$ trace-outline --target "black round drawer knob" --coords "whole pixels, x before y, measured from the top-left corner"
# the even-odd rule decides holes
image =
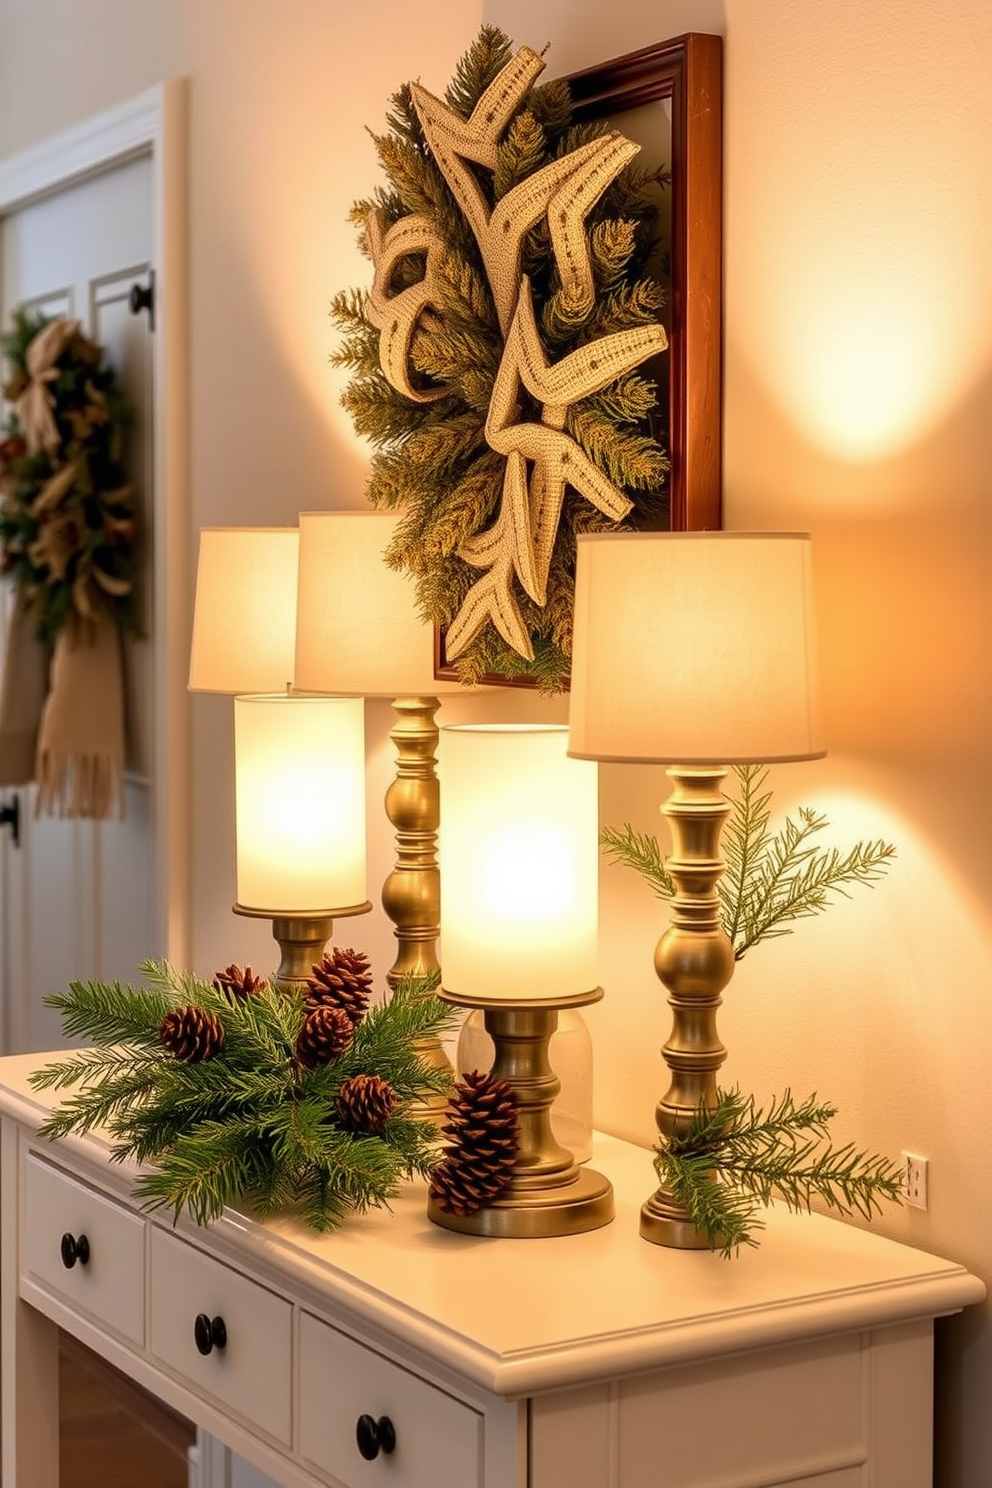
[[[89,1262],[90,1252],[89,1242],[85,1234],[75,1236],[66,1231],[61,1237],[60,1252],[63,1265],[67,1269],[72,1269],[78,1261],[80,1265],[85,1265]]]
[[[359,1452],[363,1458],[370,1461],[375,1459],[381,1452],[386,1455],[391,1454],[396,1447],[396,1433],[391,1419],[387,1416],[382,1416],[376,1420],[372,1415],[362,1414],[356,1424],[356,1438]]]
[[[207,1313],[201,1313],[196,1316],[194,1324],[194,1338],[197,1350],[205,1357],[215,1349],[221,1350],[225,1348],[227,1341],[226,1324],[221,1316],[210,1317]]]

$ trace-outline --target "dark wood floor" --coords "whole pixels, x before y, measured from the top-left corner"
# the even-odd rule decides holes
[[[60,1464],[61,1488],[187,1488],[187,1449],[194,1439],[194,1428],[67,1334],[60,1335]]]

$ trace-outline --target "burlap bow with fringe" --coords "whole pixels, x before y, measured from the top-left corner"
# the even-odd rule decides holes
[[[37,783],[36,813],[97,820],[124,813],[124,690],[120,632],[115,619],[89,604],[83,584],[73,584],[73,609],[51,647],[38,639],[24,594],[20,592],[8,623],[0,695],[0,787]],[[52,389],[59,357],[79,330],[79,322],[61,316],[47,324],[31,341],[25,359],[26,381],[13,404],[27,455],[44,450],[56,467],[33,501],[32,514],[43,518],[34,555],[57,579],[66,580],[73,517],[60,509],[70,495],[78,473],[72,461],[59,463],[60,438]]]

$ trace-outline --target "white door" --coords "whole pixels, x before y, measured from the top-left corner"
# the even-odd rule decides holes
[[[149,312],[131,313],[129,299],[133,285],[160,287],[159,166],[152,143],[98,169],[78,172],[0,215],[0,322],[6,330],[16,306],[74,316],[107,353],[135,415],[128,443],[128,468],[139,497],[143,533],[142,596],[144,639],[125,643],[128,752],[125,781],[125,819],[98,823],[34,816],[35,787],[19,789],[20,841],[7,829],[0,844],[0,987],[4,1052],[54,1049],[63,1042],[58,1015],[43,1006],[44,995],[64,989],[70,979],[134,979],[141,957],[175,955],[174,907],[161,901],[170,893],[169,874],[162,872],[161,834],[169,829],[162,805],[171,797],[173,811],[182,809],[182,796],[169,791],[167,754],[161,747],[169,639],[162,599],[164,556],[158,549],[170,540],[169,524],[162,521],[161,460],[156,458],[155,419],[164,402],[155,396],[154,378],[161,369]],[[0,633],[7,622],[11,601],[5,594]],[[3,794],[9,805],[15,792],[10,787]]]

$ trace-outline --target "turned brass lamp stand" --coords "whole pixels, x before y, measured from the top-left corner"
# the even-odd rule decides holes
[[[410,579],[389,566],[386,554],[401,518],[395,513],[367,510],[300,513],[299,583],[294,686],[298,692],[390,699],[397,717],[390,736],[396,751],[396,774],[385,795],[385,812],[395,831],[396,861],[382,889],[382,905],[393,924],[398,951],[386,978],[393,990],[407,977],[432,977],[439,971],[436,948],[440,913],[440,880],[437,856],[440,803],[436,766],[438,728],[435,719],[443,693],[459,691],[459,684],[434,678],[434,630],[418,613]],[[420,1053],[437,1068],[453,1073],[441,1043],[435,1036],[422,1044]],[[431,1106],[439,1115],[446,1103],[439,1095]]]
[[[589,534],[578,537],[569,753],[579,759],[667,765],[672,791],[662,810],[671,832],[672,854],[665,862],[675,885],[670,922],[655,951],[655,968],[669,995],[673,1025],[662,1052],[671,1080],[655,1111],[662,1146],[700,1110],[717,1104],[717,1074],[727,1054],[717,1035],[716,1014],[734,967],[733,949],[723,927],[718,885],[724,867],[718,846],[729,805],[721,789],[727,762],[757,763],[815,758],[824,754],[817,685],[810,543],[806,533],[688,533]],[[670,1192],[660,1187],[641,1208],[640,1233],[648,1241],[679,1248],[702,1248],[708,1244]]]
[[[674,787],[661,809],[669,825],[673,852],[665,862],[677,889],[671,902],[671,922],[655,948],[655,971],[668,992],[674,1025],[661,1052],[671,1074],[671,1085],[656,1107],[656,1123],[663,1143],[699,1109],[715,1107],[717,1095],[716,1075],[727,1054],[717,1035],[716,1018],[722,992],[731,979],[734,963],[733,949],[722,924],[720,900],[715,888],[724,866],[719,854],[719,839],[730,805],[720,788],[727,771],[708,767],[677,766],[666,772]],[[706,1244],[671,1193],[661,1186],[641,1209],[641,1235],[648,1240],[680,1248],[703,1248]]]
[[[395,831],[396,865],[383,883],[382,905],[395,927],[398,954],[386,978],[393,989],[405,978],[434,976],[440,971],[436,950],[440,918],[440,875],[437,856],[437,839],[440,817],[440,794],[435,766],[439,733],[435,718],[440,702],[437,696],[397,697],[392,704],[398,718],[389,736],[396,750],[396,774],[385,795],[385,812]]]
[[[520,1145],[507,1187],[484,1207],[466,1215],[452,1215],[430,1200],[428,1215],[439,1226],[476,1235],[527,1238],[578,1233],[608,1224],[614,1213],[612,1187],[602,1175],[579,1165],[553,1135],[550,1115],[561,1085],[549,1062],[548,1048],[561,1008],[585,1006],[603,996],[596,982],[597,942],[597,785],[595,768],[566,758],[567,731],[562,727],[511,725],[464,725],[440,729],[446,807],[439,839],[445,891],[442,913],[444,997],[455,1004],[484,1011],[486,1029],[496,1047],[492,1073],[509,1084],[516,1102]]]

